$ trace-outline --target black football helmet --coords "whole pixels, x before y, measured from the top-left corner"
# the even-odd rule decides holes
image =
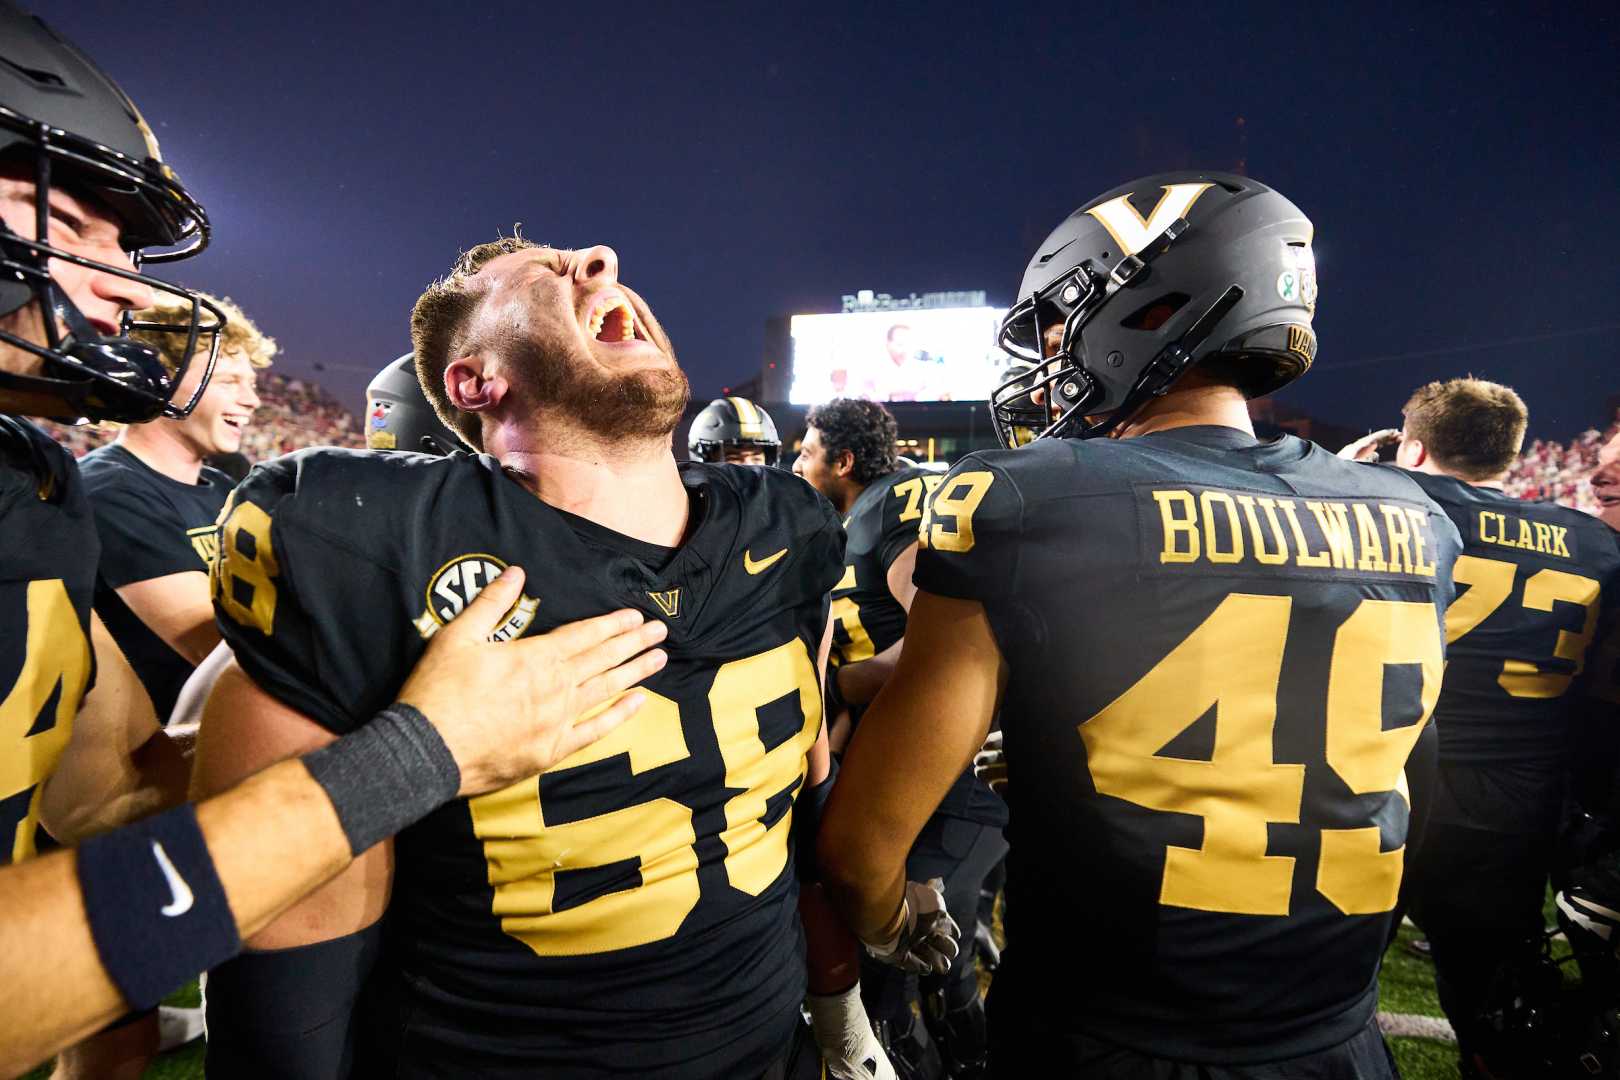
[[[1107,434],[1154,397],[1164,394],[1195,362],[1218,367],[1250,398],[1273,392],[1302,374],[1315,358],[1316,340],[1311,327],[1317,292],[1310,221],[1288,199],[1248,177],[1214,173],[1167,173],[1138,180],[1107,192],[1075,212],[1046,239],[1026,269],[1017,302],[1001,323],[1000,345],[1028,368],[1015,368],[991,396],[991,411],[999,439],[1009,448],[1030,441],[1025,430],[1039,416],[1038,436],[1094,437]]]
[[[727,449],[757,450],[763,453],[768,466],[777,466],[781,445],[776,427],[768,413],[748,399],[739,397],[726,397],[711,401],[693,420],[688,434],[688,451],[691,459],[709,462],[724,462]]]
[[[44,368],[38,376],[0,372],[0,388],[33,414],[71,421],[83,418],[134,423],[188,415],[203,393],[212,372],[225,315],[199,294],[138,272],[140,265],[182,259],[203,250],[210,237],[206,213],[163,160],[150,128],[122,90],[84,55],[41,22],[0,0],[0,163],[21,167],[35,184],[35,240],[24,237],[0,222],[0,317],[37,303],[47,340],[43,344],[0,329],[0,342],[44,358]],[[139,322],[126,311],[119,336],[102,336],[49,276],[49,260],[53,258],[133,281],[180,298],[190,310],[184,323]],[[134,269],[93,260],[52,247],[48,240],[49,200],[52,184],[105,205],[121,225],[120,243],[132,256]],[[130,329],[187,335],[179,369],[168,368],[156,350],[128,338]],[[194,356],[202,353],[207,367],[190,400],[178,405],[169,401]]]
[[[382,369],[368,384],[365,420],[366,443],[369,449],[414,451],[443,456],[465,446],[458,435],[442,422],[421,388],[412,353],[407,353]]]

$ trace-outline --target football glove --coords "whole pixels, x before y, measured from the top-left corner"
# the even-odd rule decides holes
[[[825,995],[808,994],[806,1001],[815,1040],[830,1076],[836,1080],[897,1080],[896,1071],[878,1041],[860,998],[859,983],[844,992]]]
[[[973,767],[975,776],[986,784],[996,795],[1004,797],[1008,778],[1006,758],[1003,746],[1003,732],[999,729],[990,733],[980,750],[973,759]]]
[[[873,958],[912,974],[946,974],[958,952],[959,928],[946,909],[943,897],[943,880],[936,877],[925,883],[907,881],[896,928],[885,941],[862,943]]]

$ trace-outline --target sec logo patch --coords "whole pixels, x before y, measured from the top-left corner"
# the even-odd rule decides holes
[[[432,575],[424,590],[425,611],[413,622],[425,641],[465,609],[483,588],[503,572],[508,564],[493,555],[475,553],[459,556],[446,563]],[[538,598],[523,595],[506,614],[491,636],[491,640],[506,641],[519,637],[532,622],[540,602]]]

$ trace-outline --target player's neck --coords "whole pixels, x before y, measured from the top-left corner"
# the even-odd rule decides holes
[[[638,540],[670,548],[679,545],[687,532],[690,506],[674,457],[669,436],[604,441],[575,430],[552,430],[539,437],[524,438],[522,432],[486,431],[485,447],[514,478],[547,504]]]
[[[836,510],[841,517],[848,515],[851,510],[869,485],[861,484],[852,484],[836,490],[832,499]]]
[[[168,423],[157,421],[148,424],[134,425],[124,428],[117,439],[117,443],[155,471],[173,480],[188,484],[198,484],[203,459],[193,446],[178,435]]]
[[[1187,426],[1222,426],[1236,429],[1253,436],[1254,431],[1246,399],[1234,387],[1212,384],[1201,384],[1189,386],[1179,386],[1164,396],[1150,400],[1140,411],[1117,430],[1115,437],[1124,439]]]
[[[1441,468],[1434,465],[1432,456],[1424,460],[1418,471],[1449,477],[1471,486],[1501,491],[1505,490],[1506,474],[1498,477],[1482,480],[1472,480]]]

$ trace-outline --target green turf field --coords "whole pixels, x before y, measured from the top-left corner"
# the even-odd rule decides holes
[[[1413,954],[1405,948],[1405,943],[1421,935],[1410,926],[1402,926],[1397,941],[1386,954],[1380,977],[1380,1012],[1438,1017],[1442,1015],[1434,987],[1432,963]],[[1426,1038],[1391,1038],[1389,1042],[1401,1069],[1402,1076],[1408,1080],[1455,1080],[1459,1076],[1455,1047],[1448,1043]]]

